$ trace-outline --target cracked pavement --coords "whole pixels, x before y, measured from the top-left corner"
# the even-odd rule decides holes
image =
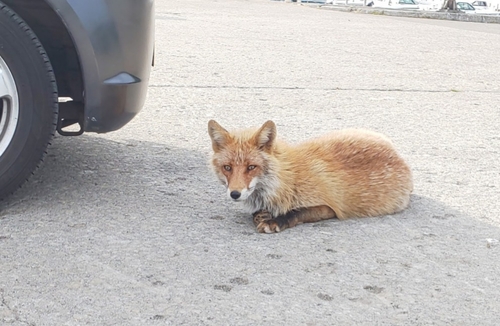
[[[0,321],[7,324],[12,325],[34,325],[33,323],[29,323],[25,321],[21,320],[16,310],[12,308],[11,307],[7,301],[4,294],[4,290],[0,288]]]
[[[153,71],[148,99],[142,112],[122,130],[104,135],[87,134],[76,138],[55,137],[44,164],[22,189],[0,206],[0,325],[393,325],[497,325],[500,308],[500,191],[500,134],[498,130],[500,94],[500,25],[425,20],[328,11],[289,3],[260,0],[157,0],[156,66]],[[271,118],[278,125],[278,136],[294,143],[338,128],[365,127],[388,134],[414,171],[415,188],[410,207],[403,213],[376,218],[326,221],[315,224],[302,225],[275,235],[257,234],[250,215],[243,212],[242,207],[229,201],[207,165],[211,142],[206,131],[208,119],[215,119],[229,129],[261,124]]]

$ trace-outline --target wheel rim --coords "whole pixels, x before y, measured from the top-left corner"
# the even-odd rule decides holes
[[[0,55],[0,155],[1,157],[8,147],[12,140],[15,132],[19,115],[19,102],[16,85],[13,76],[3,58]]]

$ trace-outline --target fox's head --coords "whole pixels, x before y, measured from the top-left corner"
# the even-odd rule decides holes
[[[235,133],[230,133],[213,120],[208,121],[208,131],[212,141],[212,146],[214,153],[212,159],[212,165],[216,174],[221,182],[227,187],[227,193],[230,198],[237,201],[244,201],[251,195],[259,184],[269,167],[269,157],[273,150],[276,134],[276,127],[273,121],[267,121],[258,130],[245,130]]]

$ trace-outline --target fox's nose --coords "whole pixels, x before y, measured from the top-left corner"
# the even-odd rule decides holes
[[[230,196],[232,198],[235,200],[239,198],[241,195],[242,194],[238,191],[231,191]]]

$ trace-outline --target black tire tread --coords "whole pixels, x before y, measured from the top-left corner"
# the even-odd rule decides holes
[[[29,178],[32,175],[38,170],[43,162],[46,155],[48,146],[51,145],[51,141],[55,134],[58,117],[58,90],[55,75],[49,58],[43,46],[31,28],[27,25],[25,21],[11,9],[0,0],[0,10],[8,15],[12,20],[16,22],[22,32],[26,33],[32,41],[34,46],[40,55],[45,65],[45,71],[48,77],[53,96],[52,103],[53,101],[52,112],[52,125],[49,133],[46,138],[47,140],[42,146],[41,150],[42,154],[35,166],[31,168],[31,172],[25,179],[16,189],[12,189],[2,197],[5,197],[13,193],[23,185]],[[0,198],[1,200],[5,198]]]

